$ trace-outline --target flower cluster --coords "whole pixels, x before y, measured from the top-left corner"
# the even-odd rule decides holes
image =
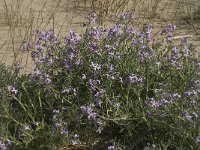
[[[181,98],[181,97],[182,96],[177,93],[172,94],[166,93],[162,92],[164,93],[160,93],[158,97],[157,95],[157,98],[150,98],[147,100],[146,101],[147,104],[154,109],[158,109],[162,106],[176,104],[177,100]]]
[[[166,34],[169,41],[172,37],[174,32],[175,32],[176,28],[176,26],[172,24],[169,24],[165,27],[166,28],[161,31],[161,35]]]
[[[81,111],[86,114],[87,114],[88,119],[93,121],[94,122],[98,125],[98,128],[96,132],[101,133],[104,128],[105,124],[105,122],[99,118],[98,113],[94,111],[94,109],[95,105],[93,104],[89,104],[91,105],[85,105],[80,107]]]
[[[9,149],[12,145],[10,140],[9,139],[5,140],[4,141],[1,137],[0,140],[0,149],[5,150],[5,149]]]
[[[61,135],[68,135],[69,131],[68,132],[67,125],[68,125],[67,122],[64,121],[61,116],[61,113],[66,110],[66,107],[64,107],[60,110],[58,109],[54,109],[53,112],[53,119],[54,125],[57,131],[58,130],[59,131]]]

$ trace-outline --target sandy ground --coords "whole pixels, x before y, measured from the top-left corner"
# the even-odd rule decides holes
[[[35,29],[44,29],[42,30],[54,29],[57,34],[62,37],[68,34],[69,29],[74,29],[80,33],[81,31],[81,26],[84,20],[84,13],[80,14],[75,12],[72,4],[72,0],[66,1],[61,1],[58,6],[59,0],[6,0],[6,6],[4,0],[0,0],[0,10],[1,8],[0,15],[0,61],[7,65],[11,65],[14,60],[16,54],[19,60],[24,64],[28,63],[27,70],[31,70],[32,68],[31,62],[27,54],[22,54],[18,55],[18,54],[21,44],[24,39],[31,40],[32,36],[31,36]]]
[[[0,1],[0,61],[8,65],[12,64],[14,58],[14,54],[18,53],[21,42],[25,39],[31,40],[32,39],[31,35],[35,28],[45,29],[54,28],[60,37],[67,35],[69,30],[73,29],[81,33],[81,27],[83,23],[85,15],[91,10],[87,8],[89,0],[1,0]],[[149,23],[153,24],[155,29],[159,29],[171,22],[177,24],[177,29],[176,36],[185,35],[192,35],[192,38],[188,38],[197,46],[197,51],[200,52],[200,20],[192,18],[193,14],[200,8],[200,0],[184,0],[180,3],[181,0],[139,0],[140,1],[134,9],[135,15],[138,23]],[[25,54],[20,54],[18,58],[21,62],[25,64],[28,62],[27,71],[29,71],[33,68],[29,57]],[[124,11],[133,10],[133,2],[138,1],[130,0],[129,4]],[[183,21],[183,18],[189,18],[194,20],[189,22]],[[84,1],[88,2],[85,5]],[[4,1],[6,1],[6,6],[4,2]],[[77,6],[73,4],[75,2]],[[109,21],[107,24],[111,24]],[[57,4],[60,1],[59,5]]]

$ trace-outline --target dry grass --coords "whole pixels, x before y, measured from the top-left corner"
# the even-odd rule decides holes
[[[55,3],[49,11],[45,10],[48,1],[47,1],[37,10],[36,10],[32,7],[33,1],[33,0],[29,1],[29,3],[26,3],[26,7],[22,6],[23,5],[25,1],[23,0],[12,0],[8,2],[7,0],[2,0],[4,6],[2,8],[1,13],[0,13],[3,19],[4,25],[5,26],[7,27],[7,31],[4,31],[4,34],[6,34],[6,39],[4,43],[3,43],[1,47],[2,56],[1,62],[12,65],[16,63],[17,62],[23,62],[26,66],[29,62],[28,54],[22,54],[21,51],[22,44],[27,41],[33,42],[34,44],[34,40],[33,33],[35,29],[45,29],[50,28],[54,29],[57,23],[55,18],[56,14],[58,17],[58,10],[57,12],[60,2],[60,0],[59,0]]]

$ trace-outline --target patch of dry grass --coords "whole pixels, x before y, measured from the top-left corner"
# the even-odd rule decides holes
[[[54,5],[48,10],[46,10],[47,1],[40,6],[41,7],[36,9],[32,6],[33,4],[33,0],[30,0],[28,3],[24,0],[12,0],[8,1],[6,0],[2,0],[3,6],[0,13],[3,19],[3,23],[7,28],[7,30],[2,31],[3,33],[7,35],[4,35],[5,42],[2,44],[1,49],[2,56],[1,62],[12,65],[16,63],[17,62],[22,62],[26,65],[30,62],[28,56],[28,54],[22,54],[21,51],[22,44],[27,41],[33,42],[34,44],[34,38],[33,33],[35,29],[39,29],[43,30],[49,28],[55,29],[56,23],[57,23],[55,17],[57,15],[60,2],[60,0],[56,1]]]

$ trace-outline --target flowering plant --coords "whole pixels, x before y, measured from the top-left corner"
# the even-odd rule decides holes
[[[141,31],[137,31],[131,23],[132,16],[129,14],[124,15],[121,20],[110,28],[104,28],[96,23],[95,14],[88,17],[89,22],[85,23],[86,29],[84,34],[79,36],[75,31],[71,31],[63,40],[59,40],[53,30],[45,31],[36,30],[35,35],[37,40],[35,45],[30,43],[23,46],[23,51],[30,51],[35,66],[32,74],[19,76],[13,81],[7,84],[4,88],[7,92],[2,97],[2,113],[4,116],[1,131],[2,136],[9,138],[14,147],[18,148],[37,149],[42,149],[46,148],[55,149],[66,146],[86,145],[91,148],[102,149],[141,149],[149,147],[160,149],[195,149],[199,147],[199,97],[200,93],[199,86],[199,77],[200,66],[194,56],[195,52],[192,45],[184,39],[177,46],[172,40],[173,33],[175,30],[175,26],[170,24],[162,31],[158,39],[153,38],[153,25],[148,25]],[[6,126],[8,132],[4,132]]]

